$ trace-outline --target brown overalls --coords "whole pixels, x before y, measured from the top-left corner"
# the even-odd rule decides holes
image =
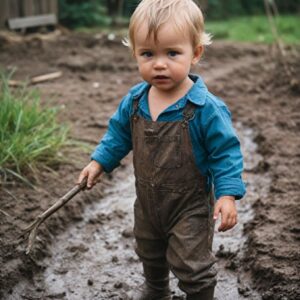
[[[196,293],[208,287],[213,287],[216,283],[216,271],[213,265],[216,261],[212,251],[212,245],[214,225],[213,218],[213,208],[214,202],[212,194],[205,191],[206,182],[205,177],[200,174],[195,162],[189,130],[189,121],[194,118],[195,107],[192,103],[188,102],[183,112],[183,120],[172,122],[159,122],[149,121],[137,115],[139,101],[139,97],[135,97],[133,104],[134,111],[131,120],[131,125],[133,148],[133,159],[136,182],[136,188],[137,198],[134,205],[134,232],[136,240],[136,252],[144,264],[157,267],[168,266],[179,280],[179,288],[188,294]]]

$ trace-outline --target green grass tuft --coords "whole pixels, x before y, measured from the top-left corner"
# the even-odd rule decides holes
[[[275,40],[268,22],[267,16],[249,16],[245,17],[232,18],[224,21],[206,21],[206,31],[212,34],[214,39],[223,39],[235,41],[250,42],[273,43]],[[300,44],[300,32],[299,15],[283,15],[276,18],[276,23],[280,37],[286,44]]]
[[[41,165],[49,167],[62,161],[60,151],[68,140],[68,127],[58,123],[56,119],[58,111],[58,108],[42,108],[40,104],[40,97],[37,90],[29,90],[25,87],[11,91],[8,85],[8,77],[1,72],[0,73],[0,168],[3,178],[8,174],[12,174],[16,177],[25,179],[24,174],[30,170],[35,171]]]

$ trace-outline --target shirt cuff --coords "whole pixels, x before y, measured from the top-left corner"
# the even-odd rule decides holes
[[[216,199],[218,199],[223,196],[234,196],[236,200],[240,199],[245,195],[246,191],[245,185],[242,179],[236,178],[224,178],[224,177],[214,181],[215,193]]]
[[[107,152],[105,152],[105,154],[103,150],[96,150],[92,153],[91,158],[91,159],[97,161],[102,167],[104,171],[104,172],[109,173],[113,171],[114,169],[120,165],[119,161],[117,161]],[[104,158],[105,156],[105,160]]]

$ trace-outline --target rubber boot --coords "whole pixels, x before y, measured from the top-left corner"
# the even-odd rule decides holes
[[[207,288],[200,292],[195,294],[187,295],[187,300],[213,300],[214,298],[214,287],[210,288]]]
[[[165,268],[159,267],[148,266],[143,264],[145,280],[144,284],[130,293],[129,299],[134,300],[171,300],[171,292],[169,288],[169,270],[166,266]]]

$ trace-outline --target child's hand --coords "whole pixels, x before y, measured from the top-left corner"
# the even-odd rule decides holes
[[[89,189],[93,187],[96,183],[100,181],[100,177],[103,171],[103,170],[102,166],[98,163],[96,161],[92,160],[81,172],[77,182],[77,184],[80,184],[82,180],[86,177],[87,177],[87,188]]]
[[[214,220],[217,220],[219,214],[221,211],[221,224],[218,229],[218,231],[225,231],[230,229],[234,227],[237,223],[237,212],[235,204],[235,198],[232,196],[224,196],[220,198],[219,199],[216,203],[214,211]]]

